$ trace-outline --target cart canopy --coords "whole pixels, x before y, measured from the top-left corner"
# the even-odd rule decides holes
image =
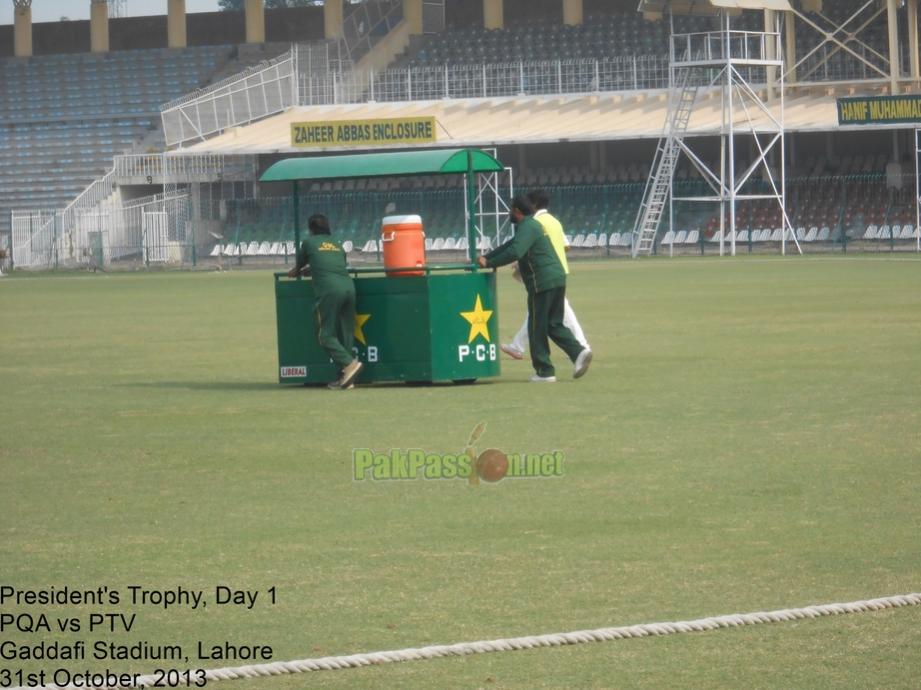
[[[442,149],[329,156],[288,158],[271,165],[259,180],[263,182],[389,176],[475,173],[503,171],[503,165],[487,152],[477,149]],[[468,168],[468,151],[472,156],[472,169]]]

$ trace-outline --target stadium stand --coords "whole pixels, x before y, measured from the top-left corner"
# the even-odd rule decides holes
[[[156,116],[160,105],[179,97],[194,97],[199,88],[226,78],[287,49],[287,44],[271,44],[115,51],[106,55],[76,54],[0,60],[0,184],[5,192],[0,213],[0,234],[9,227],[9,208],[60,209],[109,168],[114,153],[162,151],[163,139]],[[564,25],[556,14],[538,11],[548,5],[518,3],[516,16],[507,16],[504,29],[486,30],[477,21],[449,25],[444,31],[412,39],[408,51],[376,75],[368,115],[352,102],[331,101],[324,117],[374,117],[381,101],[428,101],[426,113],[445,109],[438,121],[452,132],[475,141],[491,141],[497,120],[510,121],[522,106],[512,100],[477,105],[473,113],[468,98],[558,93],[541,81],[546,71],[518,69],[518,64],[564,61],[633,61],[633,78],[625,78],[617,69],[561,72],[559,93],[600,92],[599,98],[612,98],[611,92],[661,88],[666,75],[649,68],[650,80],[637,82],[635,64],[644,59],[662,60],[668,48],[668,22],[646,20],[630,9],[601,10],[597,1],[581,26]],[[788,165],[787,211],[801,242],[878,243],[911,238],[915,201],[906,183],[901,191],[886,184],[887,155],[877,152],[835,156],[831,144],[821,156],[810,143],[807,154]],[[649,168],[648,152],[634,146],[628,155],[611,154],[604,165],[570,157],[556,165],[520,165],[515,172],[516,191],[547,188],[577,250],[627,251]],[[443,177],[406,182],[363,180],[313,185],[303,204],[340,220],[339,232],[359,250],[376,251],[377,223],[386,211],[421,213],[432,251],[455,248],[464,239],[458,220],[464,191]],[[280,257],[291,253],[285,235],[290,223],[288,200],[263,195],[260,199],[229,200],[221,218],[219,238],[206,252],[213,256]],[[649,132],[633,131],[631,123],[657,121],[666,101],[657,97],[622,111],[614,132],[591,125],[605,110],[592,101],[572,106],[545,99],[528,103],[533,136],[562,132],[574,115],[595,138],[649,137]],[[285,148],[290,131],[285,117],[303,117],[287,112],[187,147],[191,153],[254,154]],[[657,240],[669,246],[701,247],[719,240],[719,219],[711,206],[676,201],[676,224],[663,223]],[[767,246],[780,241],[782,221],[775,206],[763,200],[737,205],[738,242]],[[448,67],[469,65],[478,72],[486,65],[512,66],[510,91],[488,92],[485,68],[482,88],[443,93]],[[826,56],[829,62],[810,74],[813,81],[874,77],[850,55],[828,44],[800,69],[801,77]],[[834,115],[834,97],[804,93],[787,104],[787,126],[803,127]],[[859,32],[859,38],[883,54],[888,42],[884,12]],[[825,3],[824,15],[840,23],[866,5],[865,0]],[[796,24],[798,54],[803,55],[826,38],[800,21]],[[675,17],[677,32],[712,31],[714,20],[703,17]],[[687,164],[677,170],[676,192],[704,191]],[[736,19],[733,28],[762,30],[763,14],[751,11]],[[715,117],[719,104],[715,100],[701,106],[697,117]],[[433,88],[426,90],[426,70],[432,70]],[[505,73],[497,69],[494,80],[500,88]],[[482,131],[469,128],[483,122]]]
[[[648,22],[635,12],[628,14],[609,14],[588,16],[583,25],[570,26],[548,19],[541,18],[518,22],[508,28],[490,30],[469,26],[448,27],[445,32],[427,37],[415,45],[412,52],[398,61],[397,66],[416,66],[452,64],[504,63],[513,62],[587,58],[598,59],[613,57],[668,54],[667,25],[663,22]],[[684,17],[679,20],[683,30],[700,31],[709,26],[711,20],[701,17]]]
[[[894,242],[911,240],[914,232],[913,190],[908,180],[901,191],[888,190],[884,173],[870,172],[857,175],[800,177],[788,179],[788,206],[799,241],[806,243],[860,242],[861,249],[885,249],[890,239]],[[465,233],[459,223],[464,194],[457,181],[444,177],[422,177],[412,182],[376,179],[315,183],[301,199],[301,208],[309,208],[337,220],[336,232],[359,251],[376,254],[380,218],[389,213],[418,213],[423,219],[430,252],[456,250]],[[627,254],[644,183],[636,178],[640,168],[625,166],[597,174],[577,165],[558,168],[533,168],[516,186],[516,193],[541,188],[550,194],[552,211],[561,219],[575,250]],[[256,200],[228,202],[228,217],[223,240],[210,247],[211,256],[254,257],[280,257],[291,251],[284,248],[291,224],[291,205],[288,197],[266,197]],[[718,242],[719,220],[714,208],[686,202],[676,202],[676,223],[672,231],[665,220],[659,234],[660,251],[699,251],[700,246]],[[737,209],[738,243],[774,250],[781,240],[779,211],[770,201],[744,202]],[[680,195],[701,194],[704,190],[699,181],[678,181],[675,190]],[[866,237],[869,225],[876,230]],[[888,228],[885,235],[879,234],[882,227]]]
[[[234,73],[288,47],[269,44],[239,52],[235,46],[200,46],[180,50],[158,49],[113,52],[103,55],[85,53],[37,56],[27,59],[7,58],[0,61],[0,186],[4,191],[4,208],[0,209],[0,233],[8,231],[11,210],[19,208],[62,209],[81,191],[111,167],[113,155],[138,150],[162,150],[159,116],[160,104],[201,87],[227,73]]]
[[[884,66],[862,43],[881,55],[887,55],[888,37],[885,11],[872,19],[874,13],[885,8],[875,3],[869,3],[865,0],[837,0],[824,3],[821,15],[806,8],[806,13],[814,23],[831,33],[835,33],[834,28],[823,17],[829,19],[838,27],[844,25],[846,32],[838,33],[837,37],[842,40],[849,34],[855,39],[848,42],[849,47],[872,63]],[[801,78],[826,81],[876,78],[880,75],[845,51],[838,49],[834,43],[828,43],[802,64],[798,71]],[[823,42],[826,37],[802,22],[797,22],[796,29],[797,50],[799,55],[806,55]],[[906,27],[900,27],[902,47],[907,45],[908,40]],[[908,66],[908,52],[903,50],[903,74]]]

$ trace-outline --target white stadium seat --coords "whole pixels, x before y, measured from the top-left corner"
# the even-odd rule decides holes
[[[830,237],[830,228],[827,226],[823,226],[820,230],[816,241],[828,241]]]
[[[676,234],[674,238],[674,244],[681,244],[685,243],[687,236],[687,231],[683,230],[679,230]]]
[[[440,237],[433,239],[432,248],[433,251],[442,251],[445,247],[445,238]]]
[[[876,238],[878,233],[878,228],[876,224],[868,225],[862,238],[867,240]]]
[[[698,229],[689,231],[684,244],[694,244],[698,242],[700,236]]]
[[[816,238],[818,233],[818,229],[815,225],[808,230],[804,242],[813,242]]]
[[[907,224],[902,227],[901,239],[910,239],[915,237],[915,227],[911,224]]]
[[[212,257],[216,257],[220,255],[222,250],[222,248],[220,244],[215,244],[210,253],[211,258]]]

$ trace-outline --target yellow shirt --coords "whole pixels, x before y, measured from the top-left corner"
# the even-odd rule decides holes
[[[565,274],[569,274],[568,262],[566,255],[566,249],[567,243],[561,223],[552,215],[547,210],[543,209],[537,211],[533,217],[538,220],[543,228],[545,233],[549,238],[555,251],[562,265]]]

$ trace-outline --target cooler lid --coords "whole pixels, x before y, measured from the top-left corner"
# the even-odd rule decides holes
[[[401,224],[421,224],[423,219],[418,215],[413,214],[409,215],[393,215],[387,216],[382,219],[382,226],[385,226]]]

